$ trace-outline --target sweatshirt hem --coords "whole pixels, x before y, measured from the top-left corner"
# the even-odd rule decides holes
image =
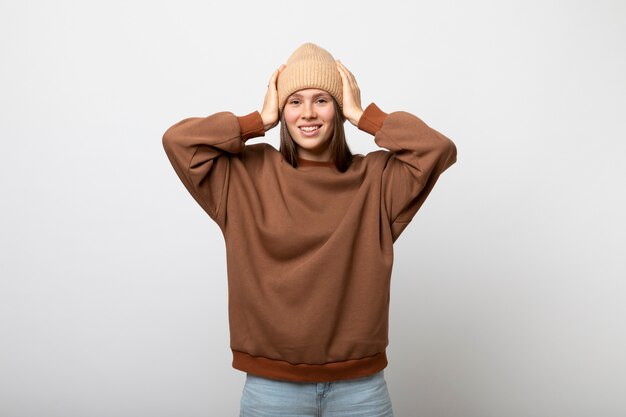
[[[286,361],[278,360],[255,356],[243,352],[232,350],[233,356],[233,368],[262,377],[279,380],[297,382],[326,382],[365,377],[376,373],[386,368],[388,363],[385,351],[364,358],[323,364],[292,364]]]

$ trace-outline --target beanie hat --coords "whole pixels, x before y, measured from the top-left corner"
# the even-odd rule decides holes
[[[342,81],[333,56],[326,50],[312,43],[305,43],[295,50],[289,58],[284,69],[279,75],[277,84],[279,109],[282,112],[288,97],[296,91],[307,88],[318,88],[326,91],[336,99],[341,109],[343,108]]]

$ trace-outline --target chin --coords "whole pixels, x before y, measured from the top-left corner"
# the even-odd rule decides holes
[[[300,140],[300,143],[296,142],[296,143],[300,148],[305,149],[311,151],[321,150],[324,148],[328,147],[330,143],[330,140],[319,141],[313,142],[309,141],[305,140]]]

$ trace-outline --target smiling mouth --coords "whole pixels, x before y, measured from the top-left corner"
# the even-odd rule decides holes
[[[312,126],[308,127],[302,126],[298,128],[305,132],[312,132],[319,129],[322,126]]]

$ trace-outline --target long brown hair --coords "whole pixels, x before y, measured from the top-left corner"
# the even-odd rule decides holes
[[[345,119],[341,110],[335,98],[333,98],[335,113],[333,135],[329,144],[331,156],[331,160],[340,172],[345,172],[349,167],[352,161],[353,157],[345,138],[345,134],[344,125]],[[297,145],[291,136],[288,129],[283,111],[280,118],[281,129],[280,130],[280,146],[279,150],[283,156],[284,159],[294,167],[298,168],[297,149]]]

